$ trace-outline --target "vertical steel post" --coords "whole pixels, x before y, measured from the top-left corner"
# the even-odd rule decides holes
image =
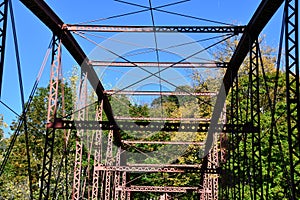
[[[226,133],[222,133],[220,136],[220,166],[222,170],[221,169],[220,180],[220,186],[219,199],[226,199],[228,196],[227,191],[228,185],[226,181],[226,177],[228,169],[227,168],[227,164],[228,158],[227,160],[228,142],[228,137]]]
[[[238,185],[239,186],[237,178],[237,172],[236,168],[239,164],[237,161],[237,156],[236,152],[238,147],[238,144],[237,135],[234,129],[233,129],[230,136],[230,141],[231,145],[230,149],[231,153],[230,161],[231,161],[230,171],[231,177],[228,181],[229,181],[229,183],[232,177],[231,193],[232,199],[238,199],[239,189]],[[238,93],[238,80],[236,77],[233,81],[232,91],[231,92],[231,96],[230,119],[231,125],[237,125],[238,123],[238,113],[239,115],[238,108],[238,101],[237,97]]]
[[[217,200],[219,196],[219,194],[218,175],[214,174],[211,174],[203,172],[204,173],[203,178],[203,193],[200,194],[200,200]],[[219,136],[217,135],[215,135],[213,140],[214,140],[212,149],[211,150],[207,156],[207,160],[208,160],[207,164],[207,168],[210,169],[217,169],[219,166],[219,147],[218,140]]]
[[[263,192],[262,170],[261,155],[261,146],[260,123],[260,106],[259,95],[260,97],[259,90],[259,53],[258,49],[259,47],[257,38],[255,39],[252,47],[250,50],[250,70],[249,74],[250,96],[250,117],[252,144],[251,151],[251,169],[252,167],[251,174],[251,182],[253,187],[252,193],[252,197],[254,200],[259,199],[264,199]]]
[[[127,191],[127,195],[125,196],[127,196],[127,200],[131,200],[131,191]]]
[[[122,189],[121,194],[121,200],[126,200],[126,191],[125,191],[127,180],[127,175],[125,171],[123,172],[122,173],[122,186],[121,184]]]
[[[115,194],[114,199],[119,199],[120,193],[120,191],[118,189],[120,185],[120,175],[121,175],[120,171],[115,171],[114,186],[114,190]],[[120,147],[118,147],[118,149],[116,157],[116,166],[120,166],[121,162],[121,158],[122,148]]]
[[[54,189],[52,194],[53,198],[57,198],[58,190],[62,190],[60,191],[61,193],[59,194],[64,194],[66,200],[68,197],[68,169],[67,171],[68,165],[68,160],[67,156],[68,152],[67,147],[68,149],[68,141],[71,130],[67,131],[68,130],[63,130],[64,134],[64,143],[63,154],[61,157],[61,159],[57,174],[56,175],[56,181]],[[61,109],[60,114],[61,116],[65,116],[65,85],[63,81],[63,77],[62,66],[59,70],[60,83],[60,87],[61,89],[59,93],[60,97],[60,99],[59,101],[61,105],[60,106]],[[65,166],[65,188],[62,181],[64,180],[60,176],[63,165],[63,161],[66,161],[64,162]],[[57,186],[59,185],[60,183],[62,187]]]
[[[206,200],[208,195],[207,192],[208,194],[209,187],[208,174],[204,172],[200,172],[204,174],[201,174],[202,177],[201,178],[203,192],[200,195],[200,200]],[[209,151],[209,153],[205,158],[204,156],[202,166],[206,165],[205,166],[204,169],[209,167],[208,166],[210,153]]]
[[[210,169],[214,169],[216,170],[219,166],[219,145],[218,143],[219,135],[215,135],[214,142],[214,144],[211,155],[211,165]],[[219,194],[219,175],[217,174],[210,174],[211,184],[211,195],[213,200],[218,200]]]
[[[206,172],[204,176],[205,180],[205,185],[206,183],[205,190],[205,200],[213,200],[213,182],[211,177],[212,175],[207,173]],[[212,160],[213,148],[212,148],[210,153],[208,155],[208,159],[207,168],[210,169],[212,168]]]
[[[52,59],[51,63],[50,80],[50,88],[48,101],[48,105],[47,122],[55,121],[57,112],[58,104],[59,86],[60,82],[61,60],[61,41],[59,37],[53,36]],[[44,154],[42,171],[41,180],[41,184],[39,196],[39,199],[48,199],[50,192],[50,183],[52,168],[53,152],[55,133],[55,128],[51,129],[47,128],[45,138]]]
[[[245,189],[247,184],[249,184],[250,174],[250,170],[249,159],[248,154],[247,147],[249,144],[249,140],[248,133],[242,132],[244,133],[240,134],[242,141],[241,140],[240,157],[239,155],[240,161],[240,167],[242,167],[244,168],[240,170],[240,182],[241,186],[240,187],[241,191],[240,196],[241,194],[241,199],[244,199],[245,197]],[[249,111],[246,111],[246,115],[247,113]],[[240,122],[243,123],[244,123],[244,121]]]
[[[95,147],[94,165],[93,178],[92,197],[93,200],[97,200],[99,195],[98,189],[99,187],[99,180],[103,174],[103,172],[98,170],[96,170],[96,167],[101,165],[102,159],[102,136],[101,123],[100,125],[100,129],[98,130],[96,130],[95,141],[94,149]],[[97,108],[95,120],[98,121],[102,121],[102,114],[103,106],[103,102],[101,101],[100,105],[97,106]]]
[[[85,148],[87,152],[83,152],[86,156],[87,153],[87,166],[82,170],[86,173],[82,175],[83,180],[83,183],[81,187],[81,193],[82,198],[85,198],[90,199],[90,165],[91,153],[93,146],[93,142],[90,141],[93,139],[93,134],[91,138],[89,130],[85,130],[81,136],[82,141],[85,143],[81,142],[87,146],[81,151],[83,151]],[[85,74],[84,81],[84,97],[85,103],[84,101],[83,107],[85,110],[84,120],[88,121],[89,119],[89,110],[87,106],[88,104],[87,97],[88,99],[87,88],[87,74]],[[83,144],[82,148],[84,146]]]
[[[236,199],[239,194],[238,176],[236,168],[239,164],[236,158],[238,156],[235,151],[238,144],[238,138],[236,130],[234,126],[239,124],[239,105],[238,82],[238,77],[233,77],[231,90],[230,95],[231,93],[230,99],[231,98],[230,110],[228,111],[229,115],[226,116],[226,105],[224,108],[222,119],[224,125],[226,122],[226,117],[229,117],[229,121],[232,126],[232,129],[230,133],[221,134],[220,139],[220,149],[222,169],[221,180],[221,184],[220,199]]]
[[[231,171],[233,176],[232,195],[233,199],[241,199],[241,154],[240,147],[241,133],[235,131],[237,130],[233,129],[232,128],[231,135],[231,140],[232,144],[231,149],[232,153],[232,157],[231,161],[232,165]],[[239,108],[240,108],[239,99],[239,88],[238,77],[235,77],[235,78],[233,82],[231,100],[231,125],[236,125],[237,127],[240,123],[241,124]]]
[[[127,183],[127,178],[128,180],[127,173],[126,171],[122,171],[120,177],[121,175],[121,184],[120,199],[122,200],[126,200],[127,195],[125,190]],[[123,151],[120,156],[120,165],[125,166],[126,166],[127,162],[126,164],[126,151]]]
[[[81,191],[81,181],[82,161],[83,141],[83,137],[85,130],[83,129],[78,129],[76,135],[76,148],[75,155],[74,174],[73,181],[72,196],[72,200],[77,200],[81,199],[85,196],[84,195]],[[79,97],[77,103],[77,107],[78,113],[77,120],[80,121],[84,121],[86,116],[86,110],[87,88],[87,78],[86,74],[82,74],[81,80],[81,84],[79,88]]]
[[[107,147],[106,158],[106,165],[108,166],[112,166],[113,162],[113,154],[112,150],[113,146],[113,130],[111,130],[109,131]],[[106,170],[106,174],[105,191],[105,200],[110,200],[112,195],[111,190],[112,189],[111,185],[112,171],[108,170],[107,172]]]
[[[228,139],[226,134],[224,133],[223,132],[220,136],[220,165],[221,171],[219,185],[220,189],[219,194],[219,199],[224,199],[226,196],[226,176],[226,168],[225,168],[227,160],[226,155],[227,157],[227,147]]]
[[[299,85],[299,52],[298,15],[298,0],[286,0],[285,11],[285,34],[285,41],[286,63],[286,76],[287,110],[288,136],[289,150],[290,172],[291,187],[292,195],[292,199],[295,200],[300,198],[300,132],[300,108]]]
[[[217,166],[220,170],[221,169],[225,166],[222,165],[226,163],[226,154],[227,140],[227,136],[222,131],[218,137],[217,135],[217,140],[216,147],[217,145],[216,153],[218,158],[216,160],[216,168]],[[215,195],[218,199],[223,199],[223,198],[225,195],[225,191],[226,185],[223,186],[222,177],[223,179],[223,170],[221,170],[221,173],[217,175],[217,179],[214,185],[214,189]],[[225,125],[227,123],[226,114],[226,105],[225,103],[221,117],[221,124]]]

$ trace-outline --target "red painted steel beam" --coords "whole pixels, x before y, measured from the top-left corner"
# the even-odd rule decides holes
[[[118,116],[113,117],[118,121],[119,120],[139,120],[156,121],[186,121],[197,122],[195,121],[200,122],[208,122],[211,120],[208,118],[167,118],[151,117],[130,117]]]
[[[161,67],[180,68],[227,68],[228,64],[227,62],[182,62],[178,63],[172,62],[120,62],[116,61],[112,62],[106,61],[99,61],[91,60],[90,59],[89,64],[93,66],[97,66],[102,67],[100,66],[117,67]]]
[[[201,189],[198,187],[181,187],[163,186],[139,186],[133,185],[129,187],[118,187],[115,189],[120,190],[135,192],[155,192],[172,193],[185,193],[189,192],[194,191],[198,193],[209,192],[207,193],[212,192],[209,190],[205,191]]]
[[[168,95],[185,96],[216,96],[217,94],[217,92],[196,92],[198,93],[193,92],[187,93],[189,92],[182,92],[164,91],[128,91],[120,90],[122,91],[114,90],[106,90],[105,89],[104,94],[113,95]]]
[[[179,32],[184,33],[231,33],[236,34],[243,33],[245,29],[245,26],[154,26],[156,27],[150,26],[126,26],[104,25],[84,25],[68,24],[64,24],[63,29],[71,31],[80,31],[101,32],[152,32],[175,33]]]
[[[95,166],[95,170],[98,171],[110,171],[129,172],[136,172],[155,173],[161,172],[180,173],[198,173],[205,174],[203,173],[216,174],[220,174],[220,168],[216,169],[210,169],[197,167],[184,167],[186,166],[178,167],[169,167],[171,166],[166,167],[162,166],[163,167],[151,166],[111,166],[97,165],[99,166]]]
[[[108,166],[98,165],[100,166],[95,166],[95,170],[98,171],[112,171],[127,172],[131,172],[129,173],[136,172],[155,173],[159,172],[183,173],[187,171],[185,169],[181,169],[169,167],[153,167],[141,166],[137,167],[131,166]],[[194,169],[190,171],[192,172],[197,172],[197,170],[193,168]]]
[[[87,73],[87,77],[91,85],[94,89],[99,99],[103,99],[103,104],[104,104],[103,108],[110,122],[115,122],[113,115],[111,106],[107,97],[103,94],[104,88],[97,75],[93,68],[89,66],[89,63],[86,55],[80,46],[70,32],[66,30],[62,30],[64,23],[44,1],[38,0],[20,0],[23,4],[45,24],[54,34],[61,37],[62,42],[65,47],[80,66],[83,72]],[[121,138],[117,130],[114,133],[114,138],[115,142],[118,146],[121,145]]]
[[[122,140],[122,143],[127,144],[155,144],[172,145],[204,145],[204,142],[198,142],[182,141],[136,141],[138,140],[132,141],[126,140]]]
[[[127,163],[127,166],[134,167],[154,167],[159,168],[166,167],[183,168],[201,168],[202,165],[200,164],[151,164],[135,163]]]

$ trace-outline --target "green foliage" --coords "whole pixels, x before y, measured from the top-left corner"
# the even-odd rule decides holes
[[[259,78],[260,118],[261,149],[262,177],[264,196],[266,196],[267,187],[269,187],[268,191],[269,199],[288,199],[286,188],[289,188],[289,182],[288,177],[289,165],[287,155],[289,154],[288,149],[286,113],[285,72],[280,71],[277,78],[275,67],[276,58],[272,55],[275,50],[267,46],[262,45],[261,47],[263,66],[260,66]],[[253,183],[260,184],[258,180],[254,180],[252,174],[255,173],[252,169],[251,162],[252,156],[252,148],[256,148],[257,144],[253,143],[251,134],[244,133],[239,135],[239,138],[235,139],[231,135],[228,140],[235,140],[234,145],[232,149],[228,149],[231,153],[235,152],[235,158],[230,158],[228,162],[233,163],[238,159],[241,165],[232,164],[227,176],[223,177],[227,183],[230,190],[229,196],[233,199],[233,188],[239,185],[244,189],[243,199],[250,199],[253,192]],[[239,116],[238,123],[243,124],[251,121],[249,113],[250,109],[249,84],[249,58],[246,59],[239,72],[238,93],[238,101],[231,106],[238,108]],[[231,92],[227,100],[227,105],[231,104],[232,98]],[[275,123],[272,119],[272,112],[274,112],[275,118]],[[278,87],[275,92],[275,83],[278,82]],[[231,107],[228,106],[227,113],[231,112]],[[271,129],[273,122],[277,129]],[[228,123],[231,123],[229,114],[228,116]],[[275,103],[275,109],[272,109]],[[262,40],[259,44],[263,44]],[[276,91],[276,99],[274,97]],[[235,184],[232,180],[236,180]],[[264,74],[262,69],[264,69]]]
[[[48,95],[49,88],[38,88],[26,116],[28,129],[28,133],[30,156],[33,189],[34,193],[34,198],[37,199],[39,190],[40,174],[42,166],[44,148],[47,117]],[[24,127],[23,126],[20,133],[18,136],[6,166],[4,172],[0,178],[0,199],[29,199],[28,168],[26,151]],[[64,132],[57,129],[56,133],[57,137],[56,136],[54,147],[53,173],[54,177],[59,173],[59,168],[64,145]],[[66,84],[65,89],[65,104],[66,110],[72,112],[73,108],[71,89]],[[73,167],[73,160],[71,156],[68,158],[70,159],[67,173],[70,173]],[[10,127],[13,132],[17,129],[17,118]],[[61,99],[58,99],[60,103],[58,113],[58,117],[62,117],[63,113],[61,111]],[[11,142],[11,138],[6,138],[2,140],[7,145]],[[65,184],[62,180],[58,185],[59,190]],[[51,186],[52,191],[55,186],[55,181]],[[61,172],[61,176],[64,176],[65,172]],[[74,138],[69,141],[74,143]],[[1,153],[2,154],[6,153],[5,149]]]

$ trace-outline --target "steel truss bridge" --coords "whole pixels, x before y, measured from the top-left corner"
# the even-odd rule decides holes
[[[260,78],[260,74],[265,74],[259,39],[259,35],[281,6],[284,6],[284,36],[280,44],[285,44],[285,59],[286,121],[288,129],[281,133],[288,139],[288,155],[282,155],[287,162],[278,163],[283,166],[280,173],[284,173],[287,178],[281,186],[281,191],[284,191],[286,199],[296,200],[300,198],[300,104],[299,85],[298,0],[262,0],[248,23],[244,26],[154,26],[130,26],[71,24],[63,21],[43,0],[20,0],[33,14],[53,32],[51,72],[49,92],[47,124],[45,132],[44,158],[40,176],[39,199],[98,199],[133,199],[136,193],[160,193],[160,199],[172,199],[173,194],[197,193],[200,200],[225,199],[245,199],[246,187],[250,188],[250,199],[272,199],[269,195],[272,185],[272,157],[281,155],[273,153],[282,147],[278,138],[278,129],[275,116],[276,107],[271,95],[266,101],[271,108],[272,122],[269,127],[268,152],[262,152],[262,140],[265,132],[262,128],[263,119],[261,105],[265,99],[261,91],[266,90],[268,95],[269,86]],[[88,32],[97,32],[172,33],[210,34],[224,33],[241,36],[229,62],[187,62],[183,59],[179,62],[131,62],[127,60],[110,62],[99,60],[90,60],[74,35],[83,35]],[[225,70],[220,91],[199,92],[141,91],[116,91],[106,89],[95,71],[95,66],[138,68],[146,67],[163,69],[168,68],[221,68]],[[211,118],[132,117],[114,115],[110,97],[115,95],[190,96],[210,98],[217,98]],[[176,163],[160,164],[130,163],[126,155],[126,149],[140,145],[191,145],[203,148],[203,157],[199,163],[185,164]],[[63,109],[64,99],[62,79],[62,45],[81,67],[81,82],[76,116],[72,119],[58,117],[57,113],[59,109]],[[75,129],[76,148],[73,173],[69,178],[72,182],[72,191],[67,185],[53,188],[49,186],[54,182],[57,184],[65,178],[53,173],[53,149],[57,138],[64,137],[65,145],[63,152],[67,152],[68,142]],[[200,180],[197,186],[165,186],[135,185],[130,175],[137,172],[141,174],[159,173],[174,174],[179,173],[196,173]],[[122,138],[122,131],[152,132],[158,130],[164,132],[178,132],[207,133],[205,141],[179,141],[127,140]],[[2,83],[8,15],[10,1],[5,0],[0,3],[1,12],[0,43],[0,83]],[[87,120],[87,84],[90,84],[97,96],[97,107],[94,114],[94,120]],[[248,55],[249,59],[247,76],[248,84],[241,86],[239,70]],[[0,168],[2,173],[18,133],[15,135]],[[247,90],[247,107],[241,107],[241,94]],[[87,155],[88,159],[93,159],[93,166],[83,164],[83,155]],[[26,123],[26,117],[22,117],[19,123],[19,127]],[[230,102],[226,109],[224,96],[229,98]],[[64,136],[57,134],[60,129],[64,130]],[[67,158],[62,154],[62,166]],[[157,73],[147,72],[151,75],[158,77]],[[82,137],[87,137],[88,143],[83,141]],[[24,116],[29,107],[24,107]]]

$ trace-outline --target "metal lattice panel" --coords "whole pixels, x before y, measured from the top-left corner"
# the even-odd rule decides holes
[[[216,174],[220,173],[220,169],[219,168],[205,169],[204,170],[199,167],[193,166],[195,167],[188,167],[183,165],[182,167],[174,167],[168,166],[170,167],[165,167],[162,165],[161,167],[155,166],[157,167],[145,166],[136,167],[134,166],[106,166],[102,165],[104,166],[97,166],[96,165],[95,170],[104,171],[112,171],[131,172],[161,172],[180,173],[184,172],[189,173],[196,173],[196,172],[200,173],[204,172],[207,173]]]
[[[181,192],[185,193],[189,191],[194,191],[198,193],[203,193],[204,191],[197,187],[180,187],[162,186],[138,186],[132,185],[132,186],[124,188],[120,187],[116,189],[121,190],[132,192],[156,192],[173,193],[171,192],[177,193],[181,193]],[[209,193],[211,191],[205,191]]]
[[[61,79],[60,80],[61,68],[61,41],[59,37],[55,36],[53,38],[52,57],[50,83],[50,89],[48,103],[48,110],[47,121],[50,122],[56,118],[58,103],[59,87]],[[41,184],[39,198],[42,199],[48,199],[50,194],[50,185],[52,166],[53,155],[53,151],[55,135],[55,129],[48,129],[48,127],[46,131],[45,142],[44,153],[42,173],[41,180]]]
[[[259,59],[258,49],[259,47],[258,40],[255,41],[250,52],[250,70],[249,74],[250,94],[250,123],[259,128],[258,132],[254,132],[251,136],[252,140],[252,153],[251,151],[252,156],[251,160],[252,170],[252,176],[251,178],[253,186],[253,193],[254,199],[263,199],[263,187],[262,174],[261,151],[261,146],[260,123],[260,102],[259,83],[260,85],[259,76],[259,66],[260,68]]]
[[[81,186],[82,182],[81,178],[82,174],[82,163],[83,145],[82,138],[84,137],[85,131],[86,130],[82,129],[77,131],[76,136],[76,147],[75,156],[73,184],[72,197],[73,200],[78,200],[82,198],[83,191],[81,191]],[[83,75],[81,79],[81,84],[79,88],[79,95],[78,99],[77,108],[79,111],[77,117],[78,121],[82,121],[86,119],[86,107],[85,109],[87,102],[87,81],[86,76]]]
[[[300,129],[300,107],[299,86],[300,88],[299,79],[299,46],[298,39],[299,41],[298,24],[298,0],[286,0],[285,13],[285,18],[286,20],[285,25],[286,59],[286,70],[287,104],[287,113],[288,131],[289,149],[290,169],[290,173],[292,196],[293,200],[300,199],[300,174],[299,170],[300,164],[300,139],[299,135]]]
[[[99,181],[101,177],[102,179],[103,172],[98,170],[96,170],[96,166],[100,165],[102,161],[102,153],[103,149],[102,144],[102,130],[101,129],[97,130],[96,131],[94,148],[95,148],[94,164],[93,177],[92,197],[93,200],[94,200],[98,199],[99,195]],[[101,104],[97,106],[97,108],[95,120],[102,120],[102,103],[99,103]]]
[[[183,33],[231,33],[238,34],[243,32],[245,28],[244,26],[219,26],[221,27],[215,26],[154,26],[156,27],[148,26],[114,26],[92,25],[78,25],[64,24],[63,29],[71,31],[84,31],[105,32],[163,32],[174,33],[178,32]]]

